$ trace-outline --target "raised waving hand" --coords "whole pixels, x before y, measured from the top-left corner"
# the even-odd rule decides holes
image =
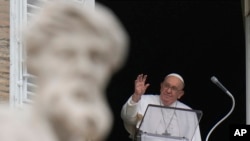
[[[132,99],[134,102],[138,102],[143,94],[147,91],[146,90],[150,84],[148,83],[146,83],[147,75],[140,74],[139,76],[138,74],[136,81],[135,79],[134,89],[134,93],[132,97]]]

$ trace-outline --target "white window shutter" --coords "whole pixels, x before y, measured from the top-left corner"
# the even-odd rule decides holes
[[[26,53],[25,44],[23,47],[22,58],[22,60],[25,60],[22,62],[23,80],[22,98],[22,104],[23,106],[27,104],[31,104],[33,101],[34,95],[35,97],[35,92],[37,88],[37,86],[35,83],[36,76],[33,75],[29,73],[29,72],[27,69],[26,57]],[[24,8],[24,10],[26,14],[24,18],[26,25],[26,27],[35,15],[36,17],[36,12],[37,12],[41,9],[40,5],[47,1],[45,0],[27,0],[23,2]]]

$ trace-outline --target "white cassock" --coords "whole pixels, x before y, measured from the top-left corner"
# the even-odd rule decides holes
[[[145,132],[155,134],[168,134],[172,136],[179,137],[186,137],[190,141],[201,141],[201,138],[199,126],[199,122],[197,116],[194,112],[184,112],[179,110],[175,110],[158,108],[151,107],[147,110],[147,114],[143,119],[143,123],[140,128]],[[159,95],[150,95],[146,94],[148,95],[143,95],[138,103],[133,102],[131,96],[128,100],[122,107],[121,116],[124,122],[124,126],[129,133],[131,138],[135,135],[135,131],[139,128],[141,121],[149,104],[156,105],[161,105],[161,101]],[[191,110],[191,108],[180,101],[176,101],[169,107],[174,107],[178,108]],[[148,122],[146,123],[144,121]]]

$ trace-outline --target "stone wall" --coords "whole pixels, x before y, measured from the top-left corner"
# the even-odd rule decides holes
[[[10,60],[9,53],[9,39],[10,15],[10,0],[0,0],[0,103],[7,102],[9,101],[9,69],[10,63],[9,58]]]

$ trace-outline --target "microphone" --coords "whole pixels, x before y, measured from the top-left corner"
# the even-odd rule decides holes
[[[212,82],[218,86],[221,90],[230,95],[231,95],[229,91],[225,88],[215,76],[212,76],[211,79]]]
[[[207,141],[208,141],[211,134],[215,129],[215,127],[216,129],[218,125],[222,123],[225,119],[229,117],[233,111],[235,107],[235,99],[233,95],[223,86],[215,76],[212,76],[211,79],[211,81],[215,84],[227,94],[232,100],[232,106],[230,110],[221,120],[217,122],[209,132],[207,135],[206,140]]]

